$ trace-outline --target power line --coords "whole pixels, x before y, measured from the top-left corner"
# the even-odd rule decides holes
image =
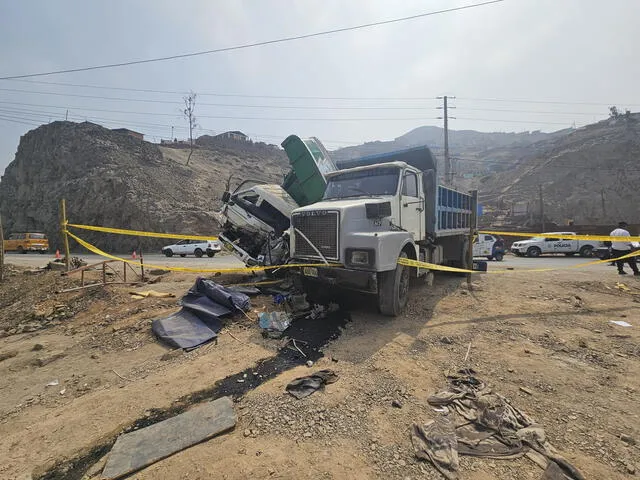
[[[490,102],[524,103],[537,104],[547,104],[570,105],[583,105],[600,106],[625,105],[624,103],[618,102],[605,103],[589,102],[569,102],[565,101],[543,100],[514,99],[494,98],[458,97],[459,100],[481,101]],[[638,107],[640,104],[631,104],[627,107]]]
[[[60,74],[128,66],[132,65],[166,61],[171,60],[212,54],[251,48],[261,46],[288,42],[345,32],[412,20],[440,14],[454,12],[502,2],[505,0],[490,0],[490,1],[424,13],[400,18],[369,23],[312,33],[259,42],[182,54],[139,60],[68,69],[53,71],[0,77],[0,80],[18,79]]]

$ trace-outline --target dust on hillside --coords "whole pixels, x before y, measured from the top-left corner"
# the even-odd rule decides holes
[[[0,433],[5,441],[0,446],[0,478],[80,478],[107,452],[119,433],[152,424],[221,394],[233,395],[240,421],[233,431],[186,450],[142,470],[134,478],[442,478],[431,465],[415,458],[409,436],[410,425],[435,417],[425,398],[446,386],[445,375],[466,366],[474,369],[479,377],[544,426],[550,442],[588,478],[630,479],[637,466],[640,421],[637,405],[640,367],[637,283],[631,278],[626,291],[616,288],[617,277],[601,278],[589,271],[479,276],[471,291],[460,277],[439,276],[433,288],[415,288],[406,313],[394,319],[380,316],[365,300],[339,323],[323,325],[324,320],[298,325],[294,338],[320,343],[320,356],[311,368],[304,365],[308,359],[278,340],[263,339],[255,320],[258,311],[275,309],[271,297],[254,297],[251,313],[227,321],[217,341],[186,353],[169,351],[152,336],[150,321],[178,310],[177,300],[196,276],[170,273],[151,288],[176,294],[176,298],[133,299],[125,287],[112,286],[98,290],[55,295],[62,282],[74,282],[54,273],[33,277],[16,270],[0,288],[3,305],[0,326],[6,336],[0,340]],[[461,479],[538,479],[543,472],[528,459],[496,460],[461,457]],[[283,390],[290,380],[321,368],[336,370],[340,380],[306,399],[296,400]],[[16,324],[13,317],[20,311],[42,311],[45,319],[64,303],[69,313],[39,330],[8,333]],[[8,304],[22,291],[29,295],[15,311]],[[627,320],[633,327],[614,326],[610,320]],[[217,276],[221,283],[238,280]],[[336,333],[320,338],[321,332]]]

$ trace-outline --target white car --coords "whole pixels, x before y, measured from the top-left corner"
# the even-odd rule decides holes
[[[182,257],[189,255],[194,255],[199,258],[205,254],[209,257],[214,257],[216,253],[222,249],[221,243],[217,240],[210,240],[206,241],[200,240],[181,240],[175,244],[166,246],[162,248],[162,253],[168,257],[172,257],[174,255],[179,255]]]

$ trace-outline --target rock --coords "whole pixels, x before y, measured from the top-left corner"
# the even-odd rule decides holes
[[[167,361],[182,357],[184,353],[182,349],[178,348],[165,353],[161,356],[160,360],[163,361]]]
[[[635,465],[631,463],[627,463],[626,465],[626,469],[629,474],[634,475],[635,475],[636,469]]]
[[[397,400],[393,400],[392,402],[392,406],[395,408],[401,409],[403,406],[401,402]]]
[[[148,274],[160,276],[161,275],[165,275],[171,272],[169,270],[159,269],[153,269],[147,272],[150,273]]]
[[[630,445],[636,445],[636,440],[632,437],[630,436],[625,434],[621,434],[620,436],[620,440]]]
[[[251,430],[249,429],[245,429],[243,433],[244,437],[249,437],[251,434]]]
[[[4,352],[0,353],[0,361],[3,361],[13,357],[17,356],[18,352],[16,351],[7,351],[9,352]]]
[[[34,351],[39,351],[44,349],[44,345],[40,344],[41,343],[36,343],[32,348],[31,350]]]
[[[66,271],[66,265],[63,263],[49,262],[49,265],[48,263],[47,267],[49,270],[62,271]]]
[[[99,357],[99,355],[98,355],[94,353],[95,354],[91,354],[90,358],[93,359],[98,359]]]
[[[59,352],[53,352],[47,355],[38,358],[33,361],[34,364],[39,367],[42,367],[59,359],[63,358],[67,355],[63,352],[57,351]]]
[[[533,395],[533,392],[530,390],[524,387],[519,387],[520,391],[521,391],[529,395]]]
[[[312,437],[312,433],[310,432],[306,432],[302,435],[306,438],[310,438]]]
[[[578,343],[578,346],[582,348],[587,348],[588,346],[586,342],[586,341],[581,339]]]
[[[310,360],[306,362],[307,367],[311,368],[314,364],[314,362]]]
[[[9,335],[9,333],[8,331],[4,329],[0,329],[0,338],[3,338]]]
[[[97,462],[90,467],[82,478],[82,480],[89,480],[101,473],[106,463],[107,458],[109,454],[105,455]]]
[[[454,342],[451,338],[444,336],[440,338],[440,342],[444,344],[450,345],[454,343]]]

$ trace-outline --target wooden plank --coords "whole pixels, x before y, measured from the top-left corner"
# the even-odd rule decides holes
[[[180,451],[230,429],[234,427],[237,421],[232,401],[229,397],[223,397],[216,400],[194,408],[184,413],[142,429],[119,436],[114,445],[108,457],[107,462],[101,476],[105,480],[114,480],[130,474]]]

